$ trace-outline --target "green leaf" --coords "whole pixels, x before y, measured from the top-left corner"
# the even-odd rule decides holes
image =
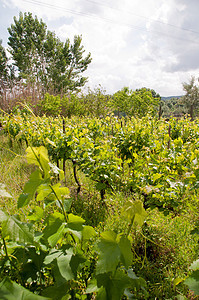
[[[133,254],[131,250],[131,244],[128,238],[124,236],[123,236],[120,238],[119,245],[121,253],[121,261],[127,269],[129,267],[131,263],[133,258]]]
[[[173,289],[175,290],[177,285],[184,281],[184,279],[182,278],[175,278],[173,282]]]
[[[0,209],[0,222],[2,222],[6,220],[7,220],[8,216],[5,212]]]
[[[79,265],[82,261],[83,260],[78,258],[77,262],[74,260],[73,262],[71,261],[73,256],[73,249],[74,248],[70,247],[65,250],[62,250],[52,249],[50,253],[45,257],[44,264],[46,265],[50,265],[53,273],[54,279],[55,277],[56,287],[57,287],[64,284],[65,283],[69,280],[74,279],[74,272],[76,272]]]
[[[123,214],[131,221],[133,218],[133,224],[137,223],[138,224],[141,226],[142,226],[144,222],[147,215],[147,214],[144,208],[143,209],[143,205],[142,201],[138,200],[134,201],[132,200],[128,200],[123,209]]]
[[[197,271],[193,271],[192,273],[184,282],[189,288],[189,289],[193,291],[195,295],[199,295],[199,270],[195,270]]]
[[[98,291],[97,295],[96,300],[108,300],[108,295],[107,297],[106,289],[102,287],[98,290]]]
[[[71,214],[69,214],[68,217],[68,221],[66,231],[68,231],[74,234],[74,236],[75,236],[79,239],[83,238],[82,237],[83,224],[85,221],[85,220],[78,216]]]
[[[62,255],[63,255],[63,251],[55,249],[51,249],[48,255],[45,257],[44,264],[48,265],[49,264],[50,264],[56,259]]]
[[[74,199],[70,198],[66,198],[62,200],[63,205],[66,212],[69,212],[71,208],[72,200]]]
[[[51,196],[52,199],[55,200],[55,196],[52,192],[52,190],[49,185],[48,183],[43,183],[45,184],[42,184],[38,187],[37,192],[38,193],[37,196],[37,201],[40,202],[38,201],[42,201],[46,198],[48,198],[48,196]]]
[[[0,183],[0,195],[1,197],[12,198],[12,196],[6,191],[5,186],[4,184]]]
[[[54,234],[50,235],[48,239],[48,242],[51,247],[54,247],[58,242],[64,235],[65,231],[65,224],[63,223],[57,230]]]
[[[31,174],[29,179],[26,183],[23,190],[23,193],[19,196],[18,201],[18,208],[21,208],[26,205],[29,204],[30,200],[32,200],[33,199],[37,189],[44,181],[42,178],[41,174],[39,170],[37,170]]]
[[[93,227],[89,226],[85,225],[87,226],[83,226],[82,237],[83,242],[87,241],[93,237],[96,236],[96,233]]]
[[[54,215],[50,215],[47,220],[47,225],[43,231],[43,238],[48,241],[49,245],[52,247],[54,247],[60,238],[62,238],[65,232],[65,223],[63,223],[64,219],[63,220],[63,215],[59,214],[52,214]]]
[[[89,282],[87,286],[86,293],[87,294],[95,292],[98,292],[100,288],[97,286],[97,282],[96,278],[92,278]]]
[[[78,216],[71,213],[68,215],[68,223],[71,224],[78,224],[76,225],[81,224],[81,226],[84,222],[85,224],[85,220],[82,218]]]
[[[117,234],[113,232],[109,231],[110,232],[105,232],[101,235],[101,239],[99,243],[98,242],[99,254],[99,259],[97,263],[96,272],[96,274],[107,273],[115,270],[120,260],[120,254],[121,254],[119,246],[116,239],[117,239]]]
[[[56,284],[57,286],[61,285],[65,282],[69,280],[74,279],[74,275],[70,264],[73,253],[73,249],[71,247],[68,251],[67,249],[67,254],[63,255],[62,255],[56,259],[53,263],[53,272],[55,279]]]
[[[125,288],[130,286],[131,282],[131,281],[127,274],[122,270],[117,270],[114,275],[115,276],[111,276],[111,275],[106,273],[97,275],[97,286],[99,287],[103,286],[105,288],[106,292],[106,298],[102,298],[107,300],[109,300],[107,299],[114,300],[119,300],[123,297],[122,296],[124,293]],[[96,299],[101,299],[98,294],[98,298]]]
[[[2,222],[2,237],[4,238],[9,237],[12,241],[16,241],[22,243],[34,243],[34,239],[32,230],[30,226],[29,227],[27,223],[24,223],[17,219],[13,216],[11,216]]]
[[[48,297],[50,297],[50,299],[57,300],[66,300],[71,298],[67,298],[69,290],[71,285],[69,281],[68,282],[64,282],[64,283],[58,286],[56,285],[49,287],[42,292],[42,295]]]
[[[27,248],[28,252],[28,261],[30,258],[36,267],[37,271],[39,271],[40,272],[45,258],[47,253],[45,252],[47,251],[42,251],[41,248],[38,252],[37,248],[31,246]]]
[[[68,188],[66,187],[61,187],[61,183],[57,183],[56,185],[52,186],[52,188],[56,194],[59,199],[61,200],[63,198],[68,196],[70,192]]]
[[[10,279],[6,278],[0,283],[0,299],[5,300],[46,300],[51,299],[49,298],[43,297],[30,292],[30,291],[21,286],[15,282],[12,282]]]
[[[112,280],[111,284],[111,288],[109,292],[109,287],[107,288],[107,292],[108,296],[110,293],[112,300],[120,300],[123,294],[126,287],[129,287],[130,283],[130,281],[128,275],[126,274],[121,270],[117,270],[115,275]]]
[[[35,206],[33,210],[27,217],[29,220],[34,221],[39,221],[43,218],[44,214],[44,210],[40,207],[39,206]]]
[[[177,295],[176,298],[176,300],[186,300],[188,299],[184,297],[186,296],[181,295]]]
[[[44,172],[45,178],[49,177],[50,166],[49,165],[48,151],[47,150],[44,146],[39,146],[41,147],[28,147],[26,151],[26,155],[27,161],[29,164],[34,164],[38,166],[39,166],[40,170],[41,170]]]
[[[147,285],[145,280],[141,277],[137,277],[133,270],[131,269],[130,269],[127,271],[128,275],[128,276],[131,280],[131,287],[132,287],[138,291],[138,290],[142,288],[144,291],[144,289]]]
[[[70,263],[71,268],[73,273],[75,277],[76,278],[78,270],[79,269],[81,268],[86,261],[86,258],[80,253],[76,253],[76,254],[72,256]]]

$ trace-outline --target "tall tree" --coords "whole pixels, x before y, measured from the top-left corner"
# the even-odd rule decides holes
[[[192,76],[189,83],[183,83],[183,88],[186,93],[182,98],[182,101],[184,105],[185,105],[190,115],[192,120],[193,120],[194,116],[198,114],[199,102],[199,86],[195,84],[196,78],[193,76]],[[199,81],[199,78],[196,80]]]
[[[29,11],[28,13],[19,13],[19,20],[14,16],[14,23],[7,29],[10,35],[8,44],[10,47],[10,52],[14,61],[15,66],[17,66],[19,73],[19,77],[24,79],[30,83],[35,83],[40,84],[45,91],[52,89],[57,92],[69,90],[75,90],[83,86],[88,78],[82,76],[82,74],[87,68],[91,61],[91,56],[90,52],[86,57],[82,57],[85,51],[81,43],[83,39],[79,36],[74,36],[74,44],[70,44],[68,38],[65,43],[61,42],[54,32],[48,31],[45,23],[32,15]]]

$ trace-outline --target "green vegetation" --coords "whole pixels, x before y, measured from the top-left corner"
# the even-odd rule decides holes
[[[2,142],[1,200],[4,204],[1,211],[1,282],[0,291],[1,295],[12,291],[19,294],[18,299],[25,293],[26,297],[35,297],[47,299],[142,299],[193,299],[193,291],[198,295],[197,286],[198,282],[197,263],[192,264],[198,257],[198,165],[198,121],[172,119],[168,122],[149,117],[125,119],[109,116],[104,119],[75,117],[71,118],[36,117],[27,108],[12,115],[1,114],[1,122],[3,129],[0,137]],[[22,189],[16,189],[17,174],[24,174]],[[23,155],[27,145],[26,158],[31,168],[24,162]],[[10,177],[14,178],[11,184]]]
[[[0,43],[0,202],[0,299],[51,299],[55,300],[78,299],[114,300],[137,299],[167,299],[188,300],[199,299],[199,280],[198,245],[199,224],[198,220],[199,198],[199,145],[198,90],[193,77],[188,84],[183,84],[186,95],[178,99],[161,100],[160,95],[150,88],[141,88],[134,91],[126,87],[109,96],[101,86],[93,90],[81,91],[86,81],[82,74],[91,62],[90,53],[85,58],[80,36],[75,36],[73,45],[68,39],[64,44],[52,32],[48,31],[45,23],[28,13],[20,14],[9,29],[9,50],[12,57],[12,64],[7,57],[5,50]],[[177,115],[178,119],[170,116]]]

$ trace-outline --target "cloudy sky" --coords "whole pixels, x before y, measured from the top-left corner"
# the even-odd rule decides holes
[[[192,76],[199,77],[199,0],[55,0],[0,0],[0,37],[3,41],[3,46],[7,48],[8,33],[7,29],[13,22],[13,17],[18,16],[20,11],[25,12],[31,12],[46,23],[49,30],[54,31],[63,42],[67,37],[73,42],[74,35],[82,35],[82,43],[87,53],[91,52],[92,60],[85,75],[89,77],[88,84],[92,89],[100,85],[109,93],[113,93],[126,86],[132,89],[144,87],[152,88],[162,96],[183,95],[182,82],[188,82]]]

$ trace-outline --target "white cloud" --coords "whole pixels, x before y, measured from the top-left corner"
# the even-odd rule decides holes
[[[186,0],[133,0],[66,0],[58,0],[57,2],[44,0],[3,0],[4,5],[8,7],[17,7],[19,11],[30,11],[44,20],[50,30],[55,30],[56,34],[64,41],[68,37],[72,42],[74,35],[82,34],[83,44],[87,53],[90,51],[93,59],[85,75],[89,76],[89,85],[93,87],[101,84],[108,92],[112,93],[120,89],[124,86],[128,86],[133,89],[145,86],[154,89],[162,95],[178,95],[183,93],[182,86],[182,81],[188,81],[191,75],[197,74],[199,70],[199,60],[198,56],[199,40],[199,33],[196,33],[199,27],[199,22],[197,13],[199,8],[199,3],[194,0],[184,1]]]

